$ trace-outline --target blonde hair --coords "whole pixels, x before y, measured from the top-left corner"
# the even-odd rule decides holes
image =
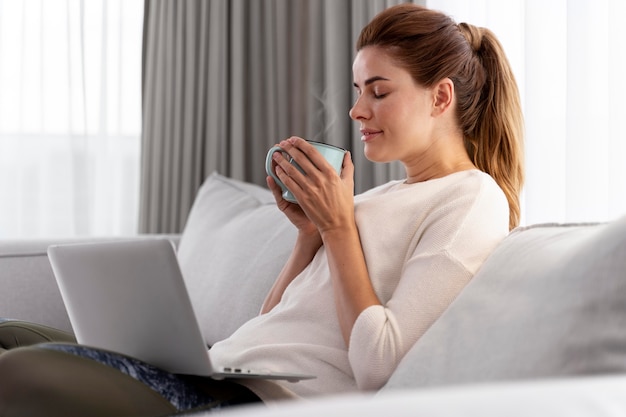
[[[492,176],[506,196],[509,204],[509,228],[513,228],[519,224],[521,212],[520,205],[520,195],[524,180],[523,147],[523,118],[518,88],[512,70],[501,45],[494,34],[490,30],[465,23],[458,24],[445,14],[413,4],[403,4],[386,9],[380,13],[363,29],[357,42],[357,51],[367,46],[382,46],[399,64],[409,71],[418,84],[428,87],[445,78],[449,78],[454,82],[457,105],[456,112],[459,125],[463,133],[466,149],[470,158],[476,167]]]

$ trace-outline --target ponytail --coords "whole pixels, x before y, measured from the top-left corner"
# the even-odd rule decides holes
[[[487,29],[464,23],[457,25],[448,15],[413,4],[403,4],[385,9],[363,29],[357,43],[357,51],[371,44],[382,47],[410,72],[417,84],[429,87],[447,77],[454,82],[457,105],[456,111],[459,125],[463,132],[466,150],[474,165],[494,178],[506,196],[509,204],[509,227],[514,229],[519,223],[521,214],[520,195],[524,179],[523,154],[523,119],[519,94],[515,79],[502,47],[493,33]]]
[[[480,62],[485,74],[484,81],[476,106],[467,106],[466,111],[459,111],[460,123],[464,133],[465,145],[472,162],[481,170],[491,175],[505,193],[509,204],[510,214],[509,228],[513,228],[520,223],[521,211],[519,199],[524,180],[523,151],[523,119],[517,84],[501,44],[490,30],[463,23],[458,26]],[[458,83],[462,85],[470,80],[465,79]]]

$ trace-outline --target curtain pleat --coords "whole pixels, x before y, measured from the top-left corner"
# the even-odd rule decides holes
[[[141,233],[174,233],[182,231],[197,190],[208,175],[215,171],[230,177],[265,185],[264,161],[266,152],[273,144],[292,135],[331,143],[351,150],[355,166],[355,189],[359,192],[405,174],[399,164],[372,164],[362,154],[358,128],[347,115],[354,97],[351,70],[355,41],[361,29],[377,12],[402,0],[254,0],[146,0],[144,16],[142,165],[139,227]]]

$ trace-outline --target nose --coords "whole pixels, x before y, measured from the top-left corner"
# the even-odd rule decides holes
[[[362,95],[361,97],[357,97],[357,98],[355,102],[349,112],[349,116],[354,120],[356,121],[362,119],[367,119],[369,113],[367,111],[365,104],[361,101]]]

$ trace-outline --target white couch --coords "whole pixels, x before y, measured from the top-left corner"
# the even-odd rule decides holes
[[[626,415],[626,217],[604,224],[538,225],[516,229],[499,245],[464,291],[407,354],[385,387],[378,392],[323,398],[271,407],[248,407],[223,412],[232,415],[371,415],[499,415],[528,415],[601,416]],[[275,206],[270,192],[263,188],[212,174],[199,191],[183,234],[168,236],[178,244],[179,261],[205,337],[209,345],[231,334],[239,325],[257,313],[264,297],[290,251],[296,232]],[[46,246],[59,241],[0,241],[0,317],[33,321],[67,330],[72,330],[46,256]]]

